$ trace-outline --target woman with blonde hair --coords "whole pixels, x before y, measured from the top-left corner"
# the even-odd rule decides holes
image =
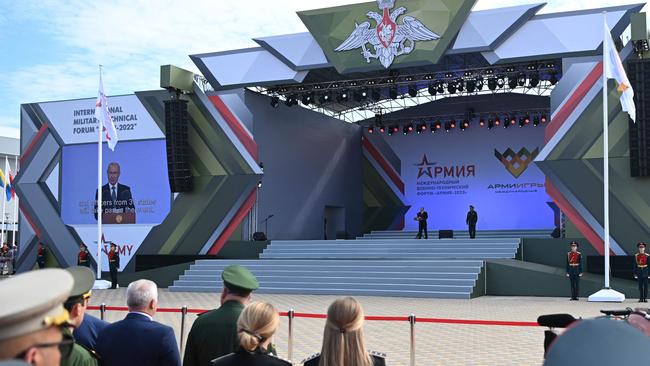
[[[220,357],[212,361],[212,366],[283,366],[292,365],[289,361],[284,360],[275,356],[270,353],[272,346],[272,339],[279,325],[280,321],[279,314],[271,303],[255,302],[249,305],[243,310],[238,319],[237,325],[240,348],[234,353]]]
[[[385,354],[374,352],[368,352],[365,347],[363,334],[364,312],[359,302],[351,296],[335,300],[328,309],[323,341],[322,349],[320,354],[316,354],[303,361],[304,366],[385,366]]]

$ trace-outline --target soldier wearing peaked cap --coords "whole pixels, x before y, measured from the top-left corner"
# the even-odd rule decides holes
[[[566,269],[567,277],[569,277],[571,285],[571,300],[576,301],[578,300],[579,292],[579,286],[580,278],[582,275],[581,253],[577,250],[579,246],[577,242],[573,241],[569,244],[571,249],[567,254],[567,262]]]
[[[649,255],[645,251],[647,245],[643,242],[638,242],[637,247],[639,252],[635,254],[635,258],[634,275],[638,282],[639,292],[639,302],[647,302],[648,288],[648,280],[650,277],[649,268],[648,270]]]
[[[20,360],[32,365],[41,366],[58,366],[61,359],[67,358],[73,348],[73,341],[62,333],[60,327],[68,322],[68,314],[62,305],[69,296],[74,284],[72,276],[64,270],[58,269],[43,269],[45,270],[28,272],[0,282],[0,292],[6,300],[0,308],[0,361],[9,360]]]
[[[108,256],[109,268],[111,280],[111,289],[116,289],[118,286],[118,279],[117,274],[120,267],[120,257],[117,248],[116,244],[111,242],[109,251],[107,255]]]
[[[212,360],[236,351],[239,347],[237,321],[246,304],[250,302],[252,292],[260,287],[256,278],[247,268],[237,265],[232,265],[225,268],[222,273],[223,287],[221,295],[221,307],[200,315],[193,325],[188,336],[183,362],[183,366],[209,366]]]
[[[64,308],[69,312],[69,319],[68,326],[63,328],[64,334],[69,338],[73,339],[72,331],[82,323],[89,300],[94,282],[94,274],[89,268],[80,266],[66,269],[72,276],[74,280],[74,284],[70,295],[64,304]],[[70,356],[61,361],[61,366],[97,366],[98,362],[95,354],[81,345],[75,342],[72,350]]]
[[[90,254],[85,244],[81,243],[83,244],[80,244],[80,249],[78,255],[78,261],[77,265],[79,266],[90,267]]]

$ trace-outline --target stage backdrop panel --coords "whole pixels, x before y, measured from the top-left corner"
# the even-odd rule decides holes
[[[126,210],[135,210],[135,224],[160,224],[169,213],[171,202],[171,192],[168,184],[165,140],[148,140],[135,142],[119,142],[114,151],[109,150],[106,144],[103,145],[103,161],[102,174],[104,190],[102,201],[106,202],[111,201],[107,171],[110,163],[119,163],[118,195],[117,200],[123,202]],[[93,224],[97,223],[94,211],[96,203],[97,181],[97,144],[63,146],[62,158],[61,213],[65,225]]]
[[[434,134],[429,131],[422,134],[382,136],[402,161],[401,177],[405,185],[405,196],[411,207],[405,215],[405,229],[417,230],[417,223],[414,219],[418,210],[423,206],[429,213],[428,230],[447,229],[467,229],[465,218],[470,205],[474,205],[479,215],[478,230],[516,229],[546,229],[554,227],[554,214],[549,204],[551,200],[545,192],[545,176],[532,162],[544,145],[543,126],[535,127],[531,125],[520,128],[516,125],[505,129],[500,127],[490,130],[481,127],[474,121],[473,125],[463,132],[457,128],[447,133],[443,129]]]

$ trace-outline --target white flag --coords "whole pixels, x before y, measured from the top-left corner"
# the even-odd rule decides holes
[[[104,92],[102,77],[100,73],[99,94],[96,103],[95,117],[96,117],[98,121],[100,126],[103,126],[104,136],[107,142],[109,148],[113,151],[118,141],[116,129],[109,111],[107,98]]]
[[[631,119],[635,122],[636,118],[636,109],[633,98],[634,96],[634,92],[629,81],[619,55],[614,44],[606,19],[605,18],[604,25],[603,60],[604,64],[604,71],[606,79],[615,79],[617,83],[617,90],[620,95],[620,99],[622,106],[622,110],[628,113]]]

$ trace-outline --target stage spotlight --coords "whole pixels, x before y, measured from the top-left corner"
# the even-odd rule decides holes
[[[524,118],[524,122],[526,125],[530,124],[530,117],[529,115],[525,115]]]
[[[440,121],[436,121],[434,125],[434,129],[433,127],[434,132],[440,130],[442,127],[442,123]]]
[[[393,134],[398,132],[399,130],[398,126],[393,125],[391,126],[390,126],[388,131],[388,135],[393,135]]]
[[[526,123],[525,124],[525,119],[522,117],[520,117],[519,122],[519,126],[520,128],[524,127]]]
[[[514,75],[510,75],[509,77],[508,75],[508,85],[510,89],[515,89],[517,86],[517,79]]]
[[[314,96],[313,92],[302,95],[302,100],[301,100],[303,105],[308,105],[314,102]]]
[[[484,86],[484,79],[482,77],[478,77],[475,81],[476,89],[481,92]]]
[[[455,94],[457,89],[454,81],[449,81],[447,84],[447,89],[450,94]]]
[[[345,90],[340,91],[338,95],[337,96],[337,102],[339,102],[339,103],[348,101],[349,97],[349,95],[348,91],[344,89]]]
[[[289,107],[293,106],[298,104],[297,98],[295,95],[291,95],[287,97],[285,101],[285,105]]]
[[[319,95],[319,103],[322,104],[327,103],[331,101],[331,96],[330,92],[325,92]]]
[[[440,81],[438,81],[437,84],[437,91],[439,94],[443,94],[444,92],[444,86],[442,82]]]
[[[539,116],[535,116],[533,119],[533,123],[534,127],[537,127],[539,125],[540,121],[540,120]]]
[[[457,87],[456,85],[457,90],[461,93],[463,92],[465,88],[465,84],[464,80],[460,79],[459,78],[456,82]]]
[[[495,117],[494,125],[497,126],[499,126],[501,123],[501,121],[499,117]]]
[[[515,125],[516,123],[516,118],[514,115],[510,117],[510,125]]]
[[[416,85],[409,85],[408,88],[408,93],[410,97],[416,97],[418,94],[418,90]]]
[[[262,188],[262,181],[258,181],[257,188],[258,186],[258,189]]]
[[[412,132],[414,129],[414,127],[412,123],[408,123],[410,124],[406,125],[406,129],[407,127],[408,132]]]
[[[497,80],[497,87],[501,89],[504,88],[505,84],[505,77],[501,76],[499,76]]]
[[[391,86],[389,89],[389,97],[394,100],[397,99],[398,95],[398,91],[396,86]]]
[[[409,131],[410,132],[407,126],[404,126],[403,129],[403,133],[404,135],[408,135]]]
[[[447,122],[446,124],[445,122],[445,132],[449,133],[448,132],[450,131],[451,127],[451,123]]]
[[[493,128],[494,126],[494,119],[490,118],[489,118],[487,123],[487,127],[489,130]]]
[[[428,92],[431,96],[435,96],[437,94],[437,90],[435,86],[432,84],[428,86]]]
[[[551,84],[551,85],[555,86],[558,82],[557,76],[554,74],[552,74],[549,80]]]
[[[538,86],[539,84],[539,76],[537,73],[530,75],[529,84],[529,88],[534,88]]]
[[[379,132],[383,134],[384,133],[386,132],[386,128],[382,125],[380,126],[379,127]]]
[[[270,104],[273,108],[277,108],[280,100],[278,96],[274,96],[272,97],[271,98]]]
[[[423,132],[426,131],[427,127],[426,123],[422,123],[417,126],[417,130],[418,134]]]
[[[462,131],[463,131],[468,128],[469,128],[469,122],[468,120],[464,120],[461,124],[460,128],[461,130]]]
[[[542,124],[543,122],[543,124],[547,122],[547,118],[545,114],[542,114],[540,120]]]
[[[497,86],[497,79],[493,77],[490,77],[488,80],[487,85],[488,83],[488,89],[492,91],[496,90]]]
[[[364,89],[360,90],[355,90],[353,93],[353,97],[356,102],[362,102],[366,100],[368,96],[368,91],[367,89]]]
[[[450,128],[452,129],[456,128],[456,124],[455,120],[452,120],[450,124]]]
[[[467,80],[466,84],[467,88],[467,92],[470,93],[474,93],[474,92],[476,89],[476,84],[475,80]]]
[[[372,88],[371,95],[372,100],[376,102],[380,100],[381,98],[381,90],[378,88]]]
[[[436,127],[435,123],[430,123],[430,127],[429,125],[431,133],[435,133],[436,131]]]
[[[479,123],[480,127],[485,127],[486,123],[484,118],[480,118]]]
[[[517,80],[519,86],[524,86],[526,83],[526,75],[524,73],[520,72],[518,75]]]

